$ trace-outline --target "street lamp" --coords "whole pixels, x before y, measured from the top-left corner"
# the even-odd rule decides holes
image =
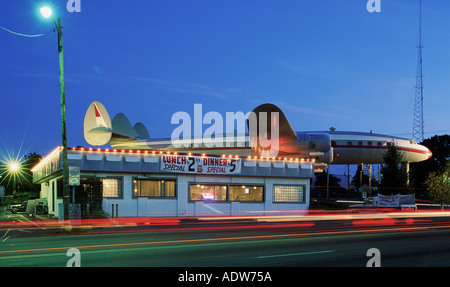
[[[67,145],[66,122],[65,97],[64,67],[63,54],[63,39],[61,19],[59,17],[57,22],[52,15],[52,10],[49,6],[45,6],[39,9],[44,18],[52,18],[58,33],[58,44],[59,60],[60,82],[60,104],[61,112],[62,134],[62,142],[63,150],[62,148],[63,164],[63,192],[64,214],[65,219],[69,218],[68,217],[68,204],[69,188],[68,184],[69,180],[68,164],[67,155]]]
[[[40,11],[44,18],[48,18],[52,16],[52,11],[50,7],[46,6],[45,6],[41,8]]]
[[[14,162],[12,162],[11,164],[10,162],[9,169],[9,170],[13,172],[14,173],[18,170],[20,169],[20,165],[18,163]]]
[[[21,166],[21,162],[16,160],[14,156],[13,159],[8,161],[7,164],[7,171],[10,176],[10,179],[12,176],[13,184],[13,195],[17,194],[16,193],[16,183],[18,176],[20,173]]]

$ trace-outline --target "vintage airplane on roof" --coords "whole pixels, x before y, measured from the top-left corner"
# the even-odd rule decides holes
[[[267,149],[260,142],[262,132],[267,139],[277,136],[276,157],[291,157],[315,160],[316,170],[323,170],[330,164],[384,164],[383,156],[390,143],[396,143],[401,155],[401,161],[406,163],[417,162],[429,159],[433,155],[427,147],[417,144],[414,140],[373,133],[334,131],[317,131],[295,132],[281,110],[273,104],[264,104],[257,107],[252,111],[258,127],[264,123],[268,124],[266,129],[257,128],[255,134],[232,134],[233,141],[229,142],[230,134],[224,135],[223,142],[219,143],[215,139],[214,144],[209,144],[207,139],[190,138],[179,141],[175,145],[172,138],[162,139],[151,139],[147,128],[141,123],[136,123],[133,127],[127,117],[121,113],[117,114],[111,121],[107,111],[100,102],[93,102],[89,107],[86,113],[84,123],[84,133],[86,141],[91,145],[98,146],[109,144],[115,149],[148,149],[160,151],[173,151],[196,154],[218,155],[261,156],[265,157]],[[261,113],[276,114],[275,118],[266,117],[260,118]],[[250,126],[250,115],[246,124]]]

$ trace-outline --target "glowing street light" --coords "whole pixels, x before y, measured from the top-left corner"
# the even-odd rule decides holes
[[[18,171],[20,169],[20,165],[19,164],[15,162],[11,162],[8,167],[10,171],[14,173]]]
[[[45,6],[40,9],[40,11],[41,13],[44,18],[48,18],[52,16],[52,9],[50,7],[46,6]]]
[[[64,72],[63,49],[63,37],[61,20],[59,17],[57,22],[52,15],[52,10],[49,6],[45,6],[39,9],[44,18],[52,18],[58,33],[58,44],[59,60],[60,82],[60,102],[61,112],[62,134],[62,142],[63,172],[63,198],[65,218],[68,218],[69,200],[69,184],[69,175],[67,149],[66,117],[65,100],[65,91]]]
[[[18,178],[22,176],[23,171],[21,170],[22,166],[22,162],[20,160],[16,160],[14,156],[13,157],[14,158],[3,161],[5,166],[6,166],[6,173],[8,178],[9,176],[9,180],[12,180],[13,188],[13,194],[17,193],[16,192],[16,182]]]

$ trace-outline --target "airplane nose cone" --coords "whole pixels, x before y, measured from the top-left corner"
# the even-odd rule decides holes
[[[426,146],[420,145],[421,153],[422,153],[421,160],[422,161],[427,160],[431,158],[433,154],[432,153]]]
[[[426,151],[427,159],[430,159],[432,156],[433,155],[431,151],[427,148],[427,153]]]
[[[413,154],[416,154],[412,157],[415,158],[410,162],[418,162],[427,160],[431,158],[432,157],[432,153],[426,146],[420,145],[416,145],[416,152]]]

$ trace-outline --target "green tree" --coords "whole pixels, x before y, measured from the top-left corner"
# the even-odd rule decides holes
[[[325,198],[327,194],[326,192],[327,190],[327,171],[323,171],[320,173],[316,174],[316,178],[314,188],[315,186],[313,193],[314,197],[321,197]],[[346,194],[346,190],[344,188],[340,186],[340,182],[341,180],[335,176],[331,174],[329,174],[328,182],[329,192],[330,197],[341,197]]]
[[[393,142],[388,144],[388,148],[383,157],[385,164],[382,165],[381,171],[383,175],[380,185],[380,193],[385,194],[390,194],[407,193],[407,174],[405,168],[400,165],[401,161],[401,155],[397,145]]]
[[[42,156],[34,152],[35,153],[29,153],[29,154],[25,156],[23,166],[24,164],[24,177],[22,181],[22,190],[29,192],[31,197],[35,198],[40,196],[40,185],[34,184],[33,182],[33,178],[31,170],[34,166],[38,164],[42,158]]]
[[[326,188],[327,184],[327,173],[326,171],[322,171],[322,172],[316,175],[316,179],[315,184],[316,187]],[[333,187],[339,187],[340,179],[331,174],[329,174],[329,177],[328,186]]]
[[[432,157],[427,160],[411,164],[410,174],[411,184],[414,187],[416,195],[416,198],[421,198],[425,199],[428,198],[428,191],[426,182],[425,182],[428,176],[431,172],[437,172],[444,169],[450,156],[450,135],[436,135],[432,137],[424,140],[421,144],[427,147],[432,153]]]
[[[358,165],[357,169],[354,176],[352,178],[351,182],[350,182],[352,186],[354,186],[357,190],[361,187],[365,186],[369,186],[369,175],[363,172],[362,176],[361,174],[362,170],[362,166],[360,165]],[[370,184],[373,187],[378,186],[378,183],[374,177],[372,176]],[[361,181],[362,178],[362,183]]]
[[[427,178],[425,182],[428,187],[430,195],[430,199],[433,201],[441,204],[441,208],[444,209],[444,204],[450,202],[450,161],[448,161],[446,168],[440,172],[431,172]]]

